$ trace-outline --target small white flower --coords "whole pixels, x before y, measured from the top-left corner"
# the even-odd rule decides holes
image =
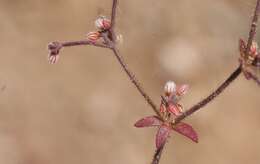
[[[176,84],[172,81],[168,81],[165,85],[164,89],[165,93],[167,96],[171,95],[171,94],[176,92]]]

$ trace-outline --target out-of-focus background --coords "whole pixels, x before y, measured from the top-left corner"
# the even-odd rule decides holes
[[[0,163],[7,164],[81,164],[85,163],[96,164],[104,163],[111,164],[143,164],[151,162],[155,147],[154,141],[156,129],[135,129],[133,125],[135,121],[145,116],[152,115],[152,111],[131,83],[109,50],[86,46],[62,49],[60,61],[55,65],[49,65],[47,61],[47,42],[54,41],[78,40],[84,39],[86,32],[95,30],[94,21],[100,15],[110,15],[111,0],[0,0],[0,35],[1,40],[0,85]],[[188,108],[206,96],[218,86],[238,65],[238,40],[241,36],[246,40],[256,0],[181,0],[136,0],[126,1],[120,0],[119,10],[117,20],[117,32],[123,36],[123,42],[119,45],[122,53],[129,66],[154,100],[159,104],[164,84],[167,80],[173,80],[178,84],[186,83],[190,85],[190,91],[183,97],[182,104]],[[206,107],[185,121],[192,124],[199,134],[200,142],[196,144],[174,132],[168,143],[162,157],[161,163],[166,164],[176,163],[180,164],[191,163],[196,164],[209,163],[213,164],[244,163],[256,164],[260,163],[260,115],[259,88],[255,83],[240,76],[224,93]],[[256,39],[260,41],[259,34]]]

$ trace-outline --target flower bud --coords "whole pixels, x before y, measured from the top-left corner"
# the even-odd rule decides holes
[[[100,32],[89,32],[87,35],[87,39],[92,42],[96,42],[100,37]]]
[[[251,46],[250,49],[249,56],[249,60],[254,60],[254,59],[258,53],[258,44],[257,43],[253,41]]]
[[[168,111],[169,112],[174,115],[177,116],[181,115],[182,114],[181,109],[182,111],[182,106],[175,104],[170,103],[167,109]]]
[[[56,64],[58,62],[59,56],[60,55],[49,55],[48,60],[50,65],[51,64]]]
[[[178,96],[182,96],[187,93],[187,92],[189,88],[189,86],[185,84],[177,87],[177,91],[176,91]]]
[[[175,92],[176,92],[176,85],[173,81],[169,81],[165,84],[164,91],[165,91],[165,95],[168,96]]]
[[[62,44],[58,42],[51,42],[50,44],[49,42],[48,48],[49,52],[48,56],[48,60],[50,64],[54,64],[57,63],[57,62],[59,58],[59,53],[62,47]]]
[[[105,17],[104,16],[100,16],[95,22],[95,25],[98,29],[103,30],[108,30],[111,26],[111,21]]]

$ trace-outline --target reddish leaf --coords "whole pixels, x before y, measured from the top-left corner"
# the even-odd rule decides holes
[[[177,95],[182,96],[187,93],[187,92],[189,88],[190,87],[186,84],[184,84],[182,85],[177,87]]]
[[[191,128],[193,127],[185,123],[181,122],[182,123],[178,123],[173,129],[177,132],[187,137],[193,141],[197,143],[198,143],[198,138],[197,134],[193,128]]]
[[[144,127],[157,126],[161,125],[162,121],[156,116],[151,116],[143,118],[142,119],[136,122],[134,126],[139,128],[140,127]]]
[[[162,147],[165,143],[169,135],[171,128],[168,126],[164,124],[158,129],[158,131],[156,137],[156,147],[157,149],[161,148],[161,145]]]
[[[177,104],[169,103],[169,105],[167,109],[168,109],[168,111],[176,116],[178,116],[182,114],[181,110],[178,106]]]

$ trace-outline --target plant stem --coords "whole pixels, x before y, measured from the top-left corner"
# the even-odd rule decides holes
[[[157,106],[156,105],[144,90],[139,82],[136,78],[134,74],[130,71],[122,56],[121,56],[119,51],[118,50],[114,45],[112,48],[111,48],[114,54],[121,66],[128,76],[130,80],[135,86],[139,92],[144,98],[152,108],[155,113],[160,117],[162,118],[161,114],[157,108]]]
[[[115,30],[116,18],[117,12],[118,0],[113,0],[112,6],[111,17],[111,26],[110,30],[109,30],[112,36],[112,40],[115,44],[116,39]]]
[[[176,124],[178,123],[184,119],[200,109],[206,105],[213,100],[229,86],[241,73],[242,71],[241,65],[223,82],[213,93],[212,93],[207,97],[203,99],[203,100],[199,102],[195,105],[186,111],[181,115],[176,118],[174,124]]]

